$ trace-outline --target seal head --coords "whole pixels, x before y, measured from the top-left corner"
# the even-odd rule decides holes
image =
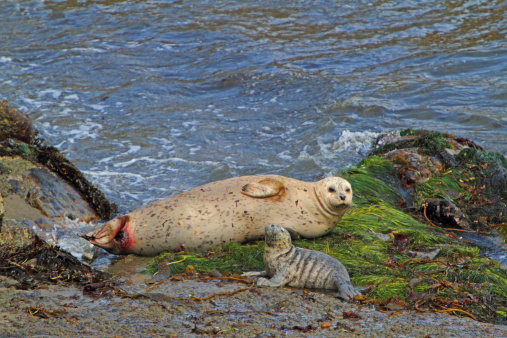
[[[275,225],[267,225],[265,228],[265,243],[267,247],[280,250],[288,250],[291,246],[291,235],[288,230],[282,227]]]
[[[329,177],[315,183],[315,192],[319,202],[326,212],[335,215],[339,214],[342,215],[345,210],[351,205],[353,195],[350,183],[341,177]]]

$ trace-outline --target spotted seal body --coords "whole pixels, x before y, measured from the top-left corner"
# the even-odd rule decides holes
[[[152,202],[125,215],[117,217],[98,229],[82,237],[114,254],[155,255],[163,251],[174,250],[182,247],[189,250],[202,251],[211,249],[228,242],[241,242],[263,238],[265,225],[274,223],[279,224],[306,238],[322,237],[332,231],[352,201],[352,191],[349,182],[339,177],[329,177],[317,182],[306,182],[278,175],[263,175],[232,178],[207,184],[159,201]]]
[[[267,279],[262,277],[257,280],[257,286],[281,287],[286,285],[298,288],[321,289],[337,290],[335,297],[341,298],[346,300],[360,294],[352,285],[347,271],[343,264],[336,259],[321,252],[298,248],[292,245],[289,232],[283,228],[277,225],[268,225],[265,229],[265,239],[266,243],[264,255],[264,262],[266,270],[262,272],[251,272],[244,274],[247,276],[266,276],[271,278]]]

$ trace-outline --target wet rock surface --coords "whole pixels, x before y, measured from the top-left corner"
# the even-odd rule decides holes
[[[427,217],[432,221],[437,223],[444,224],[446,227],[462,229],[472,230],[470,222],[465,214],[454,204],[447,200],[444,199],[440,200],[433,200],[428,202],[423,212],[425,212]]]
[[[58,149],[45,145],[43,141],[37,138],[37,133],[28,117],[4,101],[0,101],[0,124],[2,128],[0,134],[0,192],[4,200],[16,195],[24,199],[27,205],[40,211],[43,216],[55,218],[60,217],[78,218],[89,221],[93,219],[109,219],[116,211],[116,206],[109,203],[98,189],[92,185],[76,167],[66,159]],[[9,208],[4,218],[15,219],[11,213],[15,208]]]
[[[97,219],[98,215],[86,201],[82,198],[80,194],[58,176],[43,167],[30,167],[30,163],[26,163],[25,170],[19,170],[24,160],[18,157],[12,158],[4,158],[0,159],[0,165],[2,165],[5,173],[1,180],[6,202],[14,207],[6,208],[5,218],[21,220],[26,219],[30,219],[34,220],[41,217],[56,218],[67,217],[73,219],[77,219],[88,220]],[[19,210],[14,205],[20,205],[21,199],[26,205],[24,210]],[[18,167],[16,171],[11,171],[9,167]]]

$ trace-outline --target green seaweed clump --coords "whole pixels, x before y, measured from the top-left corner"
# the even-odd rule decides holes
[[[173,253],[169,252],[162,253],[151,260],[147,263],[146,273],[153,274],[158,271],[159,264],[164,261],[170,264],[171,274],[183,273],[188,265],[193,266],[198,273],[208,273],[212,270],[216,270],[223,273],[241,273],[245,271],[260,270],[264,270],[263,255],[264,245],[258,242],[254,242],[244,245],[232,242],[224,245],[211,252],[200,253],[190,252]],[[173,262],[178,262],[180,263],[171,264]]]
[[[492,199],[499,197],[502,199],[507,199],[507,158],[501,154],[488,152],[473,148],[466,148],[461,150],[457,157],[460,164],[470,169],[475,175],[478,178],[475,183],[475,187],[485,186],[485,190],[486,196]]]

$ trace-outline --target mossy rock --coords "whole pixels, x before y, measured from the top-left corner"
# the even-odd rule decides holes
[[[499,198],[505,200],[507,199],[507,158],[501,154],[488,152],[473,148],[467,148],[462,150],[461,150],[457,157],[458,161],[464,166],[469,168],[474,171],[476,177],[478,178],[475,184],[476,187],[485,186],[486,196],[491,199]]]

